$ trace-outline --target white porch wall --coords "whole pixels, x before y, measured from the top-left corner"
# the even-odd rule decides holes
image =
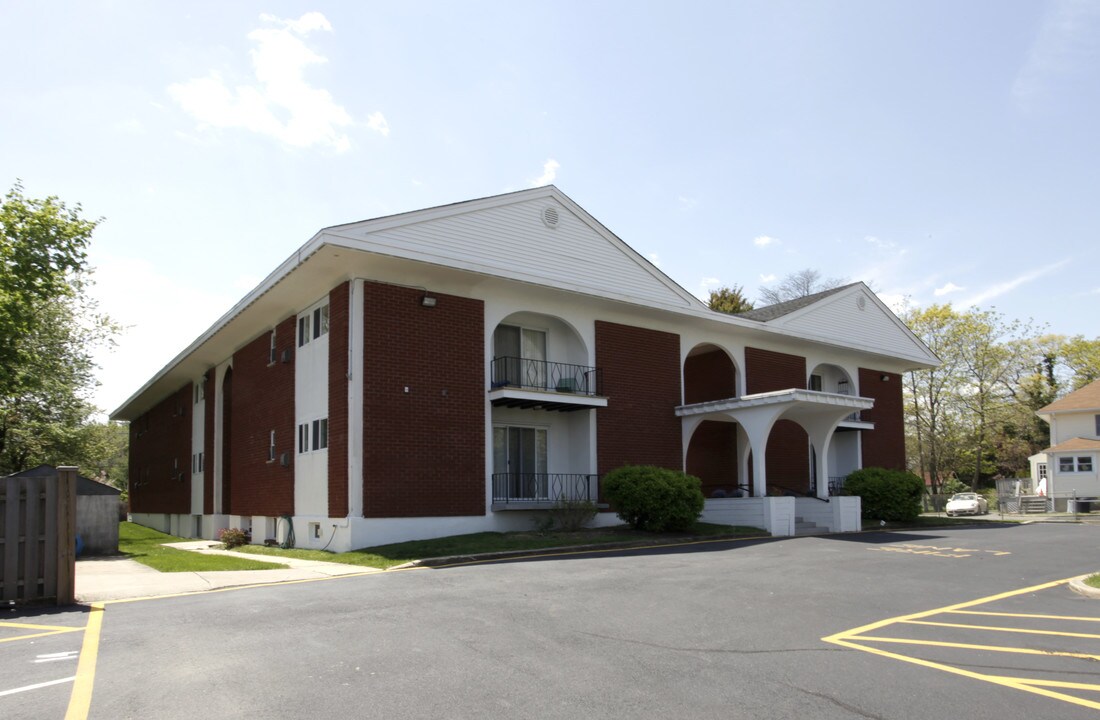
[[[204,473],[200,467],[198,472],[194,472],[195,456],[204,451],[205,423],[205,405],[207,401],[205,398],[197,403],[194,402],[194,388],[199,386],[203,381],[201,377],[193,381],[192,395],[191,399],[192,405],[191,462],[190,487],[190,514],[203,514],[203,507]]]
[[[828,473],[830,477],[844,476],[860,467],[860,432],[847,431],[843,432],[837,431],[832,436],[829,449],[829,462]]]
[[[297,329],[295,333],[295,424],[293,441],[294,499],[295,515],[322,515],[328,513],[328,449],[298,453],[298,425],[310,422],[312,434],[312,420],[328,417],[328,389],[329,333],[312,338],[312,320],[313,310],[329,302],[327,294],[323,299],[315,303],[298,315],[311,317],[310,342],[298,346]]]

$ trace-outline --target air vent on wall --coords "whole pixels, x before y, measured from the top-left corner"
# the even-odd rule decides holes
[[[549,228],[556,228],[559,223],[559,214],[557,209],[553,207],[547,207],[542,210],[541,215],[543,223]]]

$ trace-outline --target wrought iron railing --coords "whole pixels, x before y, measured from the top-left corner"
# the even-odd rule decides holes
[[[540,473],[496,473],[492,475],[493,487],[493,502],[498,504],[517,503],[543,503],[552,504],[562,500],[582,500],[595,502],[597,495],[597,475],[583,474]]]
[[[497,357],[492,362],[492,388],[507,387],[552,391],[593,396],[598,394],[601,371],[597,368],[571,364],[511,357]]]
[[[838,496],[846,494],[844,491],[844,483],[846,476],[830,476],[828,479],[828,494],[831,496]]]

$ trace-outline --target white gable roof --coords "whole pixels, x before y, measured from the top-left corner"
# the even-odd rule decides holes
[[[540,188],[330,228],[320,234],[323,241],[369,252],[488,274],[638,304],[681,309],[705,307],[699,300],[683,289],[552,185]],[[543,221],[546,211],[552,214],[553,223]]]
[[[820,299],[766,322],[767,326],[792,331],[803,337],[846,346],[889,356],[905,358],[932,365],[939,365],[939,360],[919,338],[861,281],[831,293],[824,294]]]

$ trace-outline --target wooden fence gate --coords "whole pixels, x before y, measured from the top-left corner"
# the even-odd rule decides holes
[[[55,477],[14,477],[0,478],[0,601],[28,602],[52,599],[60,606],[74,603],[76,514],[76,467],[59,467]]]

